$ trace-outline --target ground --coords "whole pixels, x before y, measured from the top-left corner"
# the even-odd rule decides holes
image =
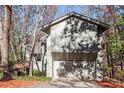
[[[94,82],[89,81],[91,82],[76,80],[72,79],[68,78],[69,79],[65,78],[62,78],[58,80],[56,79],[54,80],[50,78],[44,77],[37,77],[33,76],[35,77],[25,76],[17,76],[19,77],[14,77],[13,80],[1,80],[0,83],[0,88],[99,88],[100,86]]]
[[[54,80],[50,78],[46,77],[34,77],[25,76],[21,77],[16,77],[12,80],[1,80],[0,83],[0,88],[103,88],[101,87],[108,88],[124,88],[124,84],[122,81],[121,83],[106,81],[84,81],[69,79],[62,78],[58,80]]]
[[[3,80],[1,81],[0,82],[0,88],[18,88],[25,87],[37,84],[38,82],[39,84],[39,81],[35,81],[33,80],[29,81],[19,80]]]
[[[62,81],[58,80],[60,81],[45,82],[43,82],[45,83],[41,82],[40,83],[30,86],[24,88],[100,88],[102,87],[92,82],[80,81]]]

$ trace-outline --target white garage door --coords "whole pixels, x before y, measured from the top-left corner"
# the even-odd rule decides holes
[[[64,53],[54,52],[53,54],[52,52],[53,64],[53,77],[56,78],[61,78],[59,77],[68,78],[81,79],[86,78],[92,79],[95,77],[96,73],[95,70],[96,72],[95,67],[96,67],[95,65],[97,54],[95,53]]]

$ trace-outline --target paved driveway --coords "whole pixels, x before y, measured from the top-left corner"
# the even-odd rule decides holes
[[[39,83],[39,84],[28,87],[29,88],[100,88],[102,87],[92,82],[80,81],[62,81],[58,80],[60,81],[55,81],[47,83]]]

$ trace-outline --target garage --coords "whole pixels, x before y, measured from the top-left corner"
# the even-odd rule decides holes
[[[97,70],[96,65],[97,67],[96,63],[97,65],[97,53],[72,53],[56,52],[52,52],[53,66],[53,77],[56,78],[61,78],[59,77],[64,78],[79,79],[94,79],[96,78]]]
[[[46,71],[47,77],[52,77],[53,79],[58,78],[68,78],[85,80],[85,79],[89,80],[100,79],[102,78],[102,73],[103,54],[102,43],[103,39],[102,38],[102,34],[107,30],[109,26],[103,23],[97,21],[90,18],[84,17],[83,15],[73,12],[72,12],[52,22],[50,26],[46,26],[45,30],[48,35],[48,37],[46,41],[46,51],[44,63],[46,64]]]

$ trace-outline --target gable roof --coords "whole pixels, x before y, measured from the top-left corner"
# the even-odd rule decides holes
[[[61,17],[56,19],[50,23],[45,25],[44,24],[44,29],[47,29],[52,26],[65,20],[71,17],[75,17],[80,19],[83,20],[84,20],[97,25],[101,27],[102,29],[103,27],[105,31],[106,30],[110,27],[110,25],[103,22],[97,20],[83,15],[75,12],[74,11],[72,12],[67,14]]]

